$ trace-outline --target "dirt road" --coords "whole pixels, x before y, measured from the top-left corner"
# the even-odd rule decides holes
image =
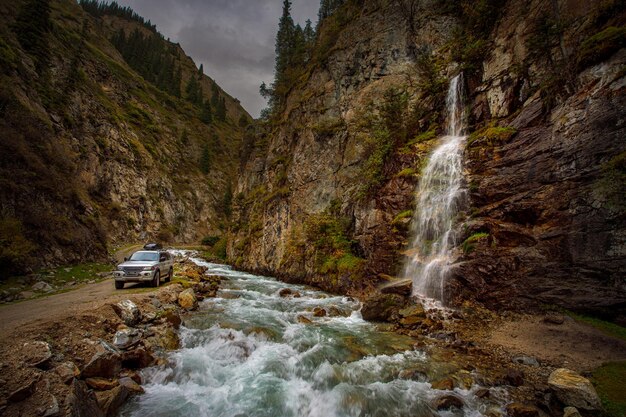
[[[40,325],[46,322],[70,318],[74,315],[90,310],[94,310],[106,304],[117,302],[128,297],[132,293],[151,291],[145,284],[127,284],[127,288],[120,290],[115,290],[113,279],[108,279],[95,284],[88,284],[80,288],[68,292],[6,305],[0,307],[0,341],[21,328]],[[123,249],[114,254],[115,259],[119,261],[141,247],[141,245],[135,245]]]

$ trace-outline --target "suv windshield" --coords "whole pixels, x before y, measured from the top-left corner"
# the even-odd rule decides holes
[[[129,261],[158,261],[159,259],[159,254],[155,252],[136,252],[130,257]]]

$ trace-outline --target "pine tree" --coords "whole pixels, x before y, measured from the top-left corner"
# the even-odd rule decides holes
[[[294,35],[296,29],[290,13],[291,11],[291,0],[283,0],[283,13],[279,22],[279,27],[276,39],[275,51],[276,55],[275,68],[275,82],[278,84],[282,82],[284,77],[284,74],[289,65],[292,56]]]
[[[198,87],[199,87],[195,76],[191,76],[189,79],[185,89],[186,96],[187,100],[194,104],[198,102]]]
[[[49,0],[30,0],[23,4],[20,10],[12,29],[16,35],[19,42],[25,51],[35,58],[37,69],[39,70],[48,62],[48,50],[47,35],[52,27],[50,16],[51,10]]]
[[[206,100],[203,105],[201,113],[200,118],[205,124],[210,125],[212,122],[213,118],[211,106],[209,100]]]
[[[200,66],[198,72],[199,77],[202,77],[204,74],[203,64],[200,64]]]
[[[209,173],[210,167],[210,159],[209,148],[207,144],[203,144],[201,156],[200,161],[200,168],[202,173],[207,174]]]
[[[219,101],[218,105],[215,111],[216,115],[216,117],[218,120],[223,122],[226,121],[226,104],[225,99],[223,96]]]

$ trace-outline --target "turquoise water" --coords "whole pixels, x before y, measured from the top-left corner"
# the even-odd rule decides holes
[[[413,348],[414,339],[380,331],[373,325],[361,319],[360,304],[353,299],[331,295],[302,286],[285,284],[274,279],[234,271],[228,266],[212,264],[194,258],[195,263],[208,266],[208,274],[226,276],[217,298],[204,300],[198,312],[186,320],[181,332],[182,349],[170,354],[168,366],[151,368],[143,371],[146,393],[134,399],[122,411],[121,416],[203,416],[246,417],[309,416],[313,417],[352,416],[481,416],[487,406],[476,399],[471,390],[455,390],[454,394],[463,398],[466,404],[463,410],[435,412],[429,404],[444,392],[432,389],[429,381],[404,379],[400,377],[401,370],[428,367],[429,359],[425,353]],[[318,306],[342,315],[333,317],[314,317],[312,310]],[[281,298],[278,293],[285,287],[300,292],[301,297]],[[302,323],[302,316],[312,323]]]

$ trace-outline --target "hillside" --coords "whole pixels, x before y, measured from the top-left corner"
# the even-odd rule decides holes
[[[472,299],[497,308],[522,308],[555,305],[623,319],[626,303],[626,260],[624,204],[624,91],[624,8],[619,0],[591,4],[575,0],[522,2],[489,0],[479,2],[434,0],[363,1],[347,0],[321,21],[309,62],[286,74],[274,94],[274,112],[244,144],[241,174],[235,193],[235,208],[229,254],[238,266],[295,281],[316,284],[327,290],[357,294],[370,291],[393,276],[401,275],[415,206],[414,191],[429,152],[445,132],[445,92],[453,75],[464,72],[470,133],[465,150],[467,205],[457,220],[459,237],[445,298],[452,304]]]
[[[220,235],[230,203],[231,183],[237,170],[239,148],[244,129],[251,119],[236,99],[229,96],[186,55],[180,46],[167,41],[150,25],[134,14],[114,13],[110,10],[93,11],[94,1],[85,3],[91,14],[71,0],[26,0],[0,2],[0,136],[2,143],[0,158],[0,269],[4,274],[22,272],[46,265],[57,265],[105,258],[111,244],[138,240],[157,239],[167,242],[193,242],[206,235]],[[154,67],[145,67],[130,59],[140,53],[141,62],[152,62]]]

